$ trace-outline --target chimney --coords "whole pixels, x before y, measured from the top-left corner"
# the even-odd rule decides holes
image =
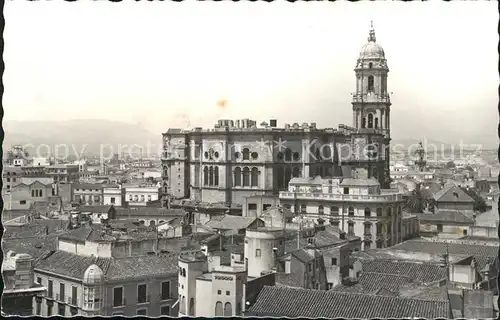
[[[271,119],[269,125],[271,126],[269,127],[276,128],[277,126],[277,120],[275,119]]]
[[[27,289],[33,287],[34,277],[34,259],[30,255],[26,254],[19,254],[15,256],[15,263],[16,267],[15,274],[15,289]]]

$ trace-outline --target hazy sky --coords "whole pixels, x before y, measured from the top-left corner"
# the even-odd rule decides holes
[[[314,122],[321,127],[337,127],[338,123],[352,124],[351,92],[355,90],[354,68],[360,49],[367,41],[370,20],[374,20],[377,42],[384,47],[390,70],[388,85],[393,94],[391,120],[393,139],[425,136],[447,142],[493,137],[498,120],[497,104],[498,64],[497,5],[495,1],[464,1],[420,3],[379,2],[290,3],[278,0],[273,3],[225,2],[131,2],[120,3],[81,1],[73,3],[57,1],[8,1],[5,5],[4,102],[5,120],[60,120],[80,118],[103,118],[144,124],[153,132],[161,132],[170,127],[212,126],[217,118],[252,118],[259,122],[273,118],[279,119],[279,123]],[[225,110],[216,107],[216,101],[226,99],[230,102]]]

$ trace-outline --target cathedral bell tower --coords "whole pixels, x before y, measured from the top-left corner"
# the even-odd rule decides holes
[[[390,108],[391,104],[387,86],[387,77],[389,71],[383,48],[376,41],[375,31],[372,23],[369,31],[368,42],[362,48],[355,68],[356,82],[356,90],[353,94],[352,107],[353,105],[353,124],[359,133],[370,135],[383,136],[383,149],[379,150],[384,156],[384,185],[388,188],[390,173],[389,174],[390,114]]]

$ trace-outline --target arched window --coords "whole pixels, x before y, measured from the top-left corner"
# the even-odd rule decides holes
[[[363,117],[362,119],[362,123],[361,127],[364,128],[366,128],[366,118]]]
[[[209,171],[208,167],[205,167],[204,170],[204,179],[203,183],[204,185],[208,185],[209,179]]]
[[[389,207],[387,209],[387,216],[390,217],[391,217],[392,213],[392,209],[393,208]]]
[[[373,65],[371,61],[368,66],[370,69],[374,66]]]
[[[377,208],[376,211],[377,217],[381,217],[382,215],[382,208]]]
[[[318,208],[318,213],[320,214],[324,214],[324,206],[323,205],[319,205]]]
[[[182,270],[182,276],[185,277],[186,277],[186,271],[184,267]]]
[[[214,175],[213,168],[211,165],[209,168],[209,185],[212,186],[213,186],[214,182]]]
[[[217,186],[219,185],[219,169],[216,165],[214,168],[214,185]]]
[[[301,173],[300,175],[300,168],[296,167],[294,167],[293,170],[293,177],[300,177]]]
[[[373,128],[373,114],[369,113],[371,114],[368,114],[368,128]]]
[[[292,171],[290,167],[286,167],[285,170],[285,183],[287,187],[292,177]]]
[[[192,298],[190,299],[189,308],[189,315],[191,316],[195,316],[195,305],[194,298]]]
[[[240,167],[236,167],[234,173],[234,185],[237,186],[241,186],[241,178],[242,176],[241,169]]]
[[[254,187],[258,186],[258,177],[259,173],[257,168],[255,166],[251,171],[251,186]]]
[[[364,211],[365,217],[370,217],[371,215],[371,209],[367,207],[366,207]]]
[[[278,188],[282,189],[283,188],[287,185],[285,185],[284,172],[284,168],[282,167],[278,167],[277,170],[277,182]]]
[[[227,302],[224,307],[224,316],[232,316],[232,307],[231,303]]]
[[[285,161],[291,161],[292,159],[292,152],[291,150],[287,148],[285,151]]]
[[[154,227],[155,226],[155,222],[156,221],[152,220],[150,222],[150,227]]]
[[[350,216],[354,216],[354,208],[353,207],[349,207],[348,210],[348,215]]]
[[[373,92],[374,90],[374,77],[372,76],[368,76],[368,92]]]
[[[243,151],[243,160],[249,160],[250,158],[250,152],[248,148],[244,148]]]
[[[330,209],[330,214],[334,216],[338,216],[339,212],[339,208],[335,206],[332,206]]]
[[[223,316],[223,307],[222,302],[217,302],[215,306],[215,314],[216,318],[218,316]]]
[[[243,186],[246,187],[250,186],[250,169],[247,167],[246,166],[243,170]]]
[[[378,118],[375,118],[375,126],[374,126],[377,130],[378,128]]]
[[[35,190],[32,190],[31,195],[32,193],[32,197],[35,197],[35,193],[36,195]]]

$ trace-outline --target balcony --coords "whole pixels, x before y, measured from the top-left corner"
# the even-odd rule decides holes
[[[351,202],[394,202],[402,200],[402,194],[392,194],[370,195],[346,195],[342,194],[322,193],[300,192],[291,192],[283,191],[279,193],[279,199],[287,199],[310,200],[323,200],[328,201]]]

